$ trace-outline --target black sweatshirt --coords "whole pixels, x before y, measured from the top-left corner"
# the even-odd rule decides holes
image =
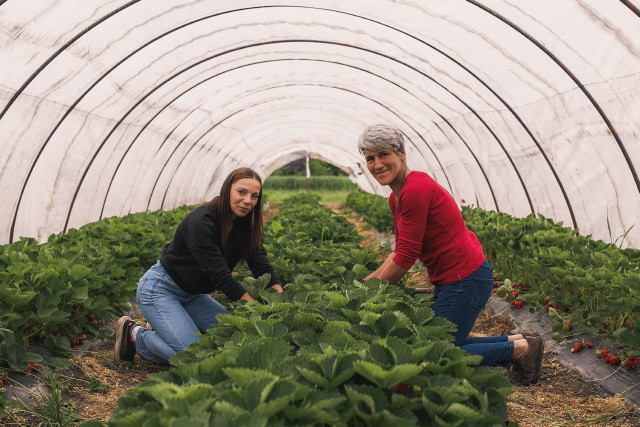
[[[239,255],[229,256],[223,253],[220,232],[220,226],[215,206],[201,206],[190,212],[178,226],[173,240],[165,246],[160,261],[162,265],[169,275],[180,288],[192,294],[206,294],[218,289],[232,300],[237,300],[246,292],[241,284],[231,276],[231,270],[236,266],[240,259]],[[269,286],[281,283],[267,258],[265,248],[255,251],[246,261],[255,279],[266,273],[272,274]],[[228,244],[233,244],[233,229]]]

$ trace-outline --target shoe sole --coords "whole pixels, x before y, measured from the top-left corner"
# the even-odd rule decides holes
[[[128,316],[122,316],[117,322],[115,328],[116,333],[114,351],[114,356],[115,360],[122,361],[120,353],[123,346],[126,346],[126,342],[123,342],[123,338],[126,339],[125,334],[122,333],[124,324],[126,321],[131,320]]]

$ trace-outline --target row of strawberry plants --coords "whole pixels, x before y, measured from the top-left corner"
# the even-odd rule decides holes
[[[163,246],[171,237],[177,224],[189,209],[182,208],[171,212],[164,212],[132,214],[122,218],[108,218],[62,234],[51,235],[46,243],[40,244],[32,238],[23,238],[17,242],[0,247],[0,368],[24,371],[29,363],[40,362],[41,356],[27,350],[30,345],[43,345],[55,351],[65,352],[82,343],[86,334],[108,338],[112,332],[102,326],[105,321],[131,308],[128,301],[136,287],[137,278],[156,260]]]
[[[360,191],[355,192],[351,192],[347,197],[345,204],[349,207],[362,215],[365,221],[381,231],[391,231],[393,228],[393,216],[389,208],[389,203],[387,198]]]
[[[264,185],[265,191],[272,190],[343,190],[352,191],[358,188],[347,176],[312,176],[308,178],[304,176],[278,176],[272,175],[265,181]]]
[[[501,292],[509,292],[515,287],[527,289],[520,299],[543,308],[557,321],[555,329],[568,329],[567,324],[579,326],[582,330],[596,334],[603,334],[615,339],[620,346],[636,353],[640,351],[640,250],[626,249],[581,235],[575,231],[540,215],[517,219],[505,214],[464,207],[463,214],[470,228],[478,235],[494,268],[504,276],[510,278],[511,285]]]
[[[288,201],[275,219],[266,227],[265,242],[276,270],[286,284],[282,294],[265,288],[268,278],[243,278],[243,284],[259,301],[235,303],[231,313],[218,316],[219,322],[186,350],[173,357],[171,370],[153,376],[120,399],[110,421],[111,426],[199,424],[227,426],[250,425],[482,425],[504,424],[507,416],[505,398],[512,389],[499,369],[477,366],[479,359],[454,346],[449,332],[454,326],[445,319],[435,318],[427,296],[413,297],[402,288],[375,279],[364,283],[359,282],[369,270],[376,267],[375,254],[360,248],[351,230],[336,234],[329,242],[320,234],[308,232],[310,225],[321,221],[331,229],[343,229],[345,220],[319,207],[316,200],[298,198]],[[294,264],[301,267],[304,273],[281,271],[287,257],[294,257]]]

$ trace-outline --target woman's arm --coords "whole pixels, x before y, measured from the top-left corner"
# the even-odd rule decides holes
[[[370,278],[374,278],[385,279],[394,284],[400,281],[407,271],[407,270],[396,264],[393,260],[396,254],[393,251],[386,259],[380,267],[368,275],[364,280],[369,280]]]

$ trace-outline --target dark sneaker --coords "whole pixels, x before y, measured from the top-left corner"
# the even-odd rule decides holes
[[[136,322],[135,322],[127,316],[122,316],[117,322],[115,326],[115,337],[114,356],[116,360],[133,362],[136,351],[134,343],[131,336],[131,331],[134,326],[136,326]]]
[[[538,381],[541,375],[542,365],[542,361],[544,354],[544,340],[539,337],[527,336],[526,338],[528,342],[529,348],[524,355],[514,361],[512,369],[514,373],[514,379],[517,384],[522,385],[528,385],[533,384]]]

